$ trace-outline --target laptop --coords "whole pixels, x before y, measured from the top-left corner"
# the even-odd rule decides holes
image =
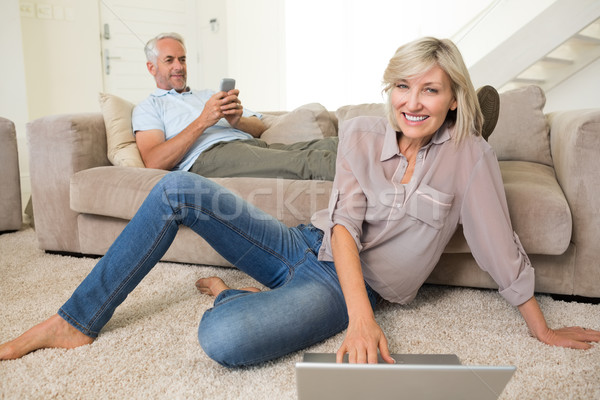
[[[515,366],[482,366],[462,365],[455,354],[391,354],[397,364],[386,364],[380,357],[379,364],[348,364],[346,355],[344,363],[336,364],[335,354],[325,353],[306,353],[302,361],[296,364],[297,395],[299,400],[316,400],[320,399],[337,400],[363,399],[367,400],[380,399],[425,399],[429,400],[440,399],[459,399],[496,400],[516,370]]]

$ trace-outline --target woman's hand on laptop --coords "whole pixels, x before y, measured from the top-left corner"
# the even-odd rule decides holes
[[[346,336],[336,356],[336,362],[341,363],[345,354],[348,354],[348,359],[349,363],[368,363],[373,364],[378,363],[378,350],[385,362],[390,363],[395,363],[394,359],[390,356],[387,340],[382,330],[373,318],[358,318],[360,319],[351,320],[348,326]]]

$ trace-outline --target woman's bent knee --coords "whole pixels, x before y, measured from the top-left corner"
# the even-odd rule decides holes
[[[201,176],[183,171],[174,171],[167,174],[157,183],[153,190],[157,193],[169,203],[173,205],[183,203],[188,204],[192,204],[199,201],[202,196],[207,194],[219,187],[217,184]]]
[[[285,342],[285,338],[277,337],[271,329],[264,329],[264,320],[255,316],[250,318],[248,314],[244,316],[231,310],[225,311],[213,308],[204,313],[198,329],[198,340],[205,353],[212,359],[225,367],[232,368],[256,365],[279,357],[289,353],[290,351],[278,348]]]
[[[157,184],[157,186],[161,186],[164,188],[174,188],[192,186],[196,185],[200,185],[204,178],[198,175],[183,171],[174,171],[166,174],[161,179]]]
[[[245,352],[248,348],[249,343],[241,340],[242,336],[239,331],[239,327],[232,330],[232,327],[227,324],[220,323],[219,318],[211,318],[211,309],[204,314],[198,329],[198,339],[201,346],[205,353],[212,359],[223,366],[231,368],[246,366],[254,363],[249,360]]]

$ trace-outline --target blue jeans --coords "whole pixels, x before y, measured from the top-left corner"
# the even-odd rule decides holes
[[[324,233],[311,225],[290,228],[208,179],[188,172],[174,172],[166,175],[152,190],[134,217],[106,253],[58,312],[69,323],[88,336],[95,337],[112,316],[115,310],[162,257],[172,242],[180,225],[188,226],[201,236],[227,260],[271,290],[255,293],[231,289],[224,291],[215,299],[214,307],[204,313],[198,332],[200,344],[208,355],[220,364],[231,367],[250,365],[277,358],[319,342],[345,329],[348,322],[346,306],[333,263],[320,261],[316,258]],[[367,286],[371,304],[375,305],[376,294]]]

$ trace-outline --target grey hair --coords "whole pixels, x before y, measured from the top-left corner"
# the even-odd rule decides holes
[[[173,39],[179,42],[185,48],[184,39],[180,34],[173,32],[168,32],[166,33],[161,33],[147,42],[144,48],[144,51],[146,55],[147,61],[151,62],[152,64],[156,65],[156,61],[158,56],[158,51],[156,47],[158,41],[162,39],[168,38]]]

